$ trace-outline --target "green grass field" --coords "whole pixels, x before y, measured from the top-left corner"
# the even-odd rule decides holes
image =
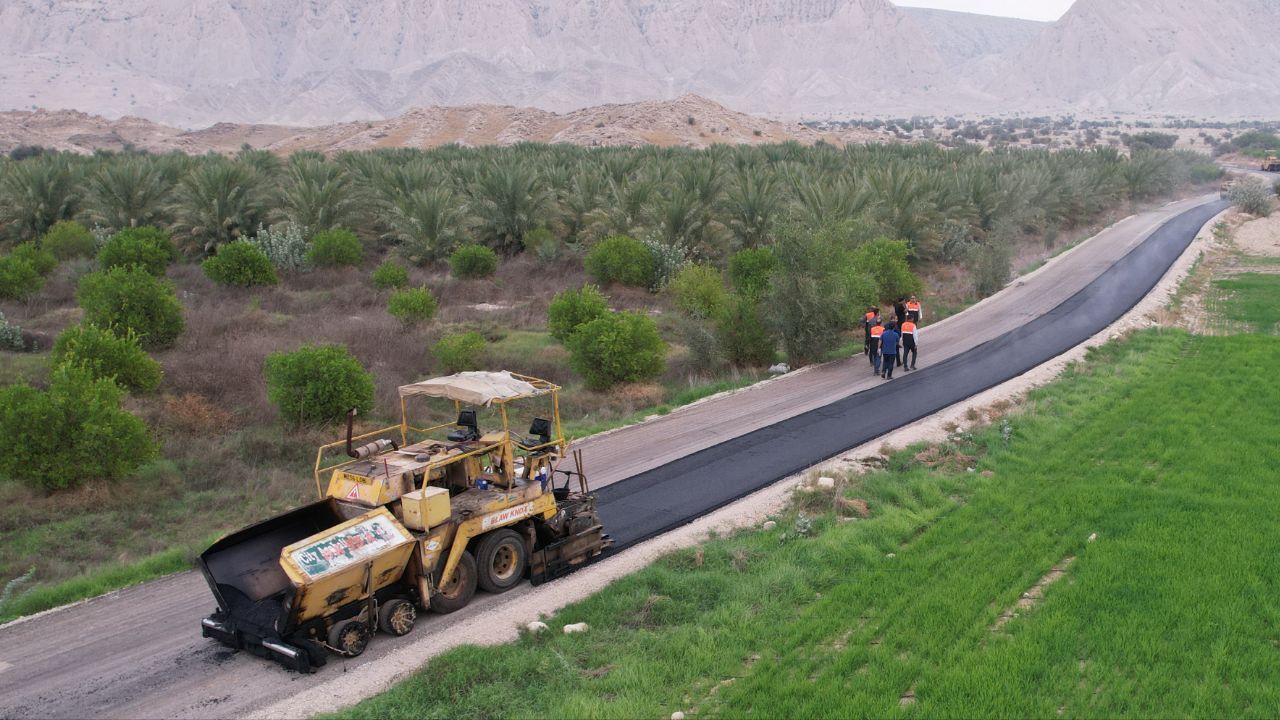
[[[1029,396],[1024,412],[935,448],[915,448],[896,454],[888,471],[853,479],[840,493],[868,501],[871,519],[841,521],[830,496],[808,494],[770,531],[748,530],[671,556],[554,616],[551,633],[492,648],[463,647],[440,657],[411,680],[342,714],[352,717],[665,717],[677,709],[693,716],[764,717],[958,716],[1045,717],[1274,717],[1280,713],[1280,538],[1277,531],[1280,389],[1272,376],[1280,363],[1280,339],[1259,336],[1197,337],[1174,331],[1147,331],[1094,352],[1062,380]],[[1043,598],[1004,623],[1001,617],[1056,567],[1066,574],[1043,589]],[[593,627],[587,634],[562,636],[559,625],[583,620]]]
[[[1280,275],[1270,274],[1248,273],[1214,282],[1217,303],[1223,308],[1225,320],[1249,332],[1274,335],[1280,333]]]

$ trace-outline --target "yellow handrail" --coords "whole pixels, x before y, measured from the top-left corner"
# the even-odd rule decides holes
[[[324,494],[321,488],[320,473],[350,464],[357,460],[351,459],[339,463],[322,467],[323,457],[326,451],[334,448],[345,447],[348,439],[344,439],[320,446],[317,452],[313,473],[315,480],[318,497],[323,499]],[[356,436],[350,439],[353,444],[357,441],[385,434],[392,431],[400,431],[403,439],[403,426],[398,424]]]

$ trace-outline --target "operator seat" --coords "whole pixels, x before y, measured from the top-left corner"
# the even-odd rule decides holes
[[[447,437],[448,441],[453,442],[469,442],[478,441],[481,436],[478,426],[477,414],[475,410],[471,409],[461,410],[456,422],[457,429],[450,432]]]

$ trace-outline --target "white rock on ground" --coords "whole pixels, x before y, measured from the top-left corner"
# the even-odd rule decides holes
[[[563,630],[564,634],[571,634],[585,632],[589,629],[588,623],[576,623],[574,624],[569,624],[564,626]]]
[[[1096,532],[1091,534],[1088,538],[1088,542],[1092,543],[1092,542],[1096,541],[1097,537],[1098,537]]]
[[[765,522],[762,526],[763,530],[768,531],[773,530],[778,524],[774,521],[770,520]]]
[[[818,478],[817,483],[818,487],[823,488],[834,488],[836,484],[835,478],[824,476]]]
[[[685,714],[681,711],[677,711],[672,713],[671,720],[685,720]]]
[[[549,630],[548,625],[540,621],[533,621],[528,623],[526,627],[529,632],[536,634]]]

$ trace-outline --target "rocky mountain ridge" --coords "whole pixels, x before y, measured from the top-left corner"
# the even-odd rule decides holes
[[[1274,113],[1280,87],[1274,38],[1280,36],[1280,2],[1265,0],[1081,0],[1056,24],[1044,24],[898,7],[886,0],[235,0],[0,0],[0,108],[76,108],[110,117],[137,116],[191,129],[217,122],[311,125],[396,117],[414,106],[507,105],[562,113],[596,105],[701,95],[743,111],[780,117],[984,114],[1021,111],[1183,113],[1220,116]]]
[[[62,151],[89,153],[99,149],[119,151],[131,148],[150,152],[233,153],[245,145],[286,154],[307,149],[325,153],[393,147],[429,148],[449,144],[471,145],[509,144],[532,141],[590,146],[643,145],[705,147],[714,144],[753,144],[795,142],[811,145],[821,140],[832,144],[895,141],[889,133],[856,128],[824,134],[796,122],[784,123],[736,112],[704,98],[690,95],[673,100],[598,106],[562,114],[531,108],[485,105],[416,108],[388,120],[350,122],[307,128],[276,125],[220,123],[192,132],[132,116],[113,120],[76,111],[0,111],[0,154],[26,144]]]

